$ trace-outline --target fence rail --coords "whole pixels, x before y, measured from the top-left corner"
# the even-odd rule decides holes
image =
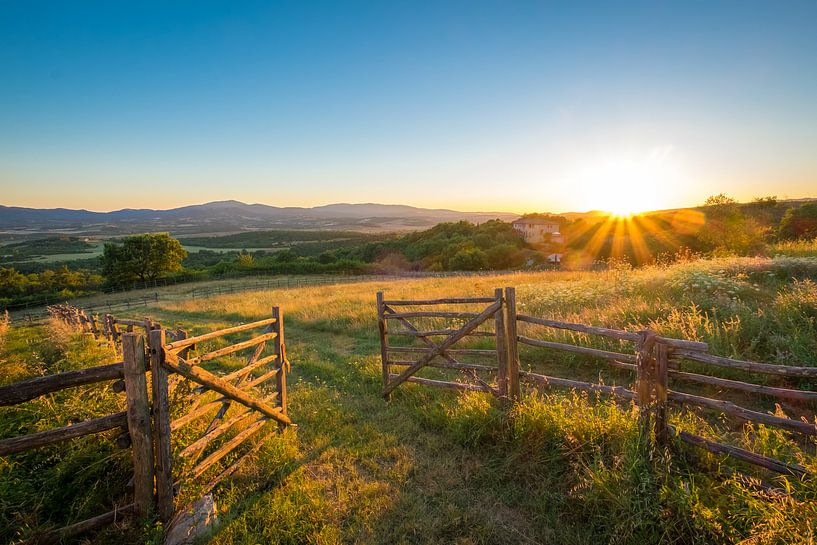
[[[710,354],[708,345],[702,342],[661,336],[650,330],[630,331],[562,321],[517,313],[516,290],[510,287],[497,291],[495,297],[418,300],[386,300],[381,292],[377,294],[384,381],[383,393],[386,397],[402,381],[455,389],[485,391],[512,401],[520,398],[522,382],[538,388],[549,387],[566,388],[603,394],[635,402],[640,408],[640,419],[649,436],[662,445],[668,443],[670,436],[713,453],[721,454],[780,473],[798,476],[811,475],[805,468],[691,434],[668,425],[668,405],[692,406],[726,415],[739,420],[758,423],[806,436],[817,436],[817,425],[811,421],[770,414],[740,406],[731,401],[680,391],[684,383],[694,383],[762,395],[776,399],[809,403],[817,402],[817,391],[754,383],[751,375],[757,373],[795,380],[817,379],[817,368],[754,362]],[[520,369],[520,346],[530,347],[525,358],[541,349],[598,358],[610,367],[636,373],[631,387],[593,383]],[[497,316],[503,315],[494,305],[500,305],[506,315],[495,331],[487,332],[464,326],[452,327],[450,321],[469,321],[467,325],[485,315],[471,311],[410,309],[396,313],[392,308],[483,303],[491,302]],[[579,333],[581,338],[594,336],[630,344],[629,349],[594,348],[577,343],[574,336],[570,341],[542,338],[541,329]],[[454,369],[465,373],[466,380],[455,382],[414,376],[423,367]],[[720,368],[746,372],[748,376],[740,380],[680,369],[682,360],[695,362],[716,373]],[[496,349],[453,348],[454,343],[474,334],[497,338]],[[506,358],[498,358],[496,367],[454,360],[452,356],[487,356],[495,351],[506,351]],[[390,335],[414,337],[425,343],[424,347],[389,345]],[[434,328],[413,325],[409,319],[434,320]],[[419,359],[392,359],[392,354],[416,355]],[[478,378],[477,371],[489,373],[493,384]],[[396,366],[407,369],[398,375],[392,374],[389,369]],[[400,322],[404,327],[391,330],[388,324],[392,321]],[[445,336],[444,342],[432,343],[428,337]]]
[[[260,435],[269,420],[279,425],[263,434],[263,438],[208,481],[204,491],[210,490],[230,475],[273,433],[292,423],[287,413],[287,390],[286,377],[289,367],[284,341],[283,314],[279,307],[273,307],[271,318],[190,337],[182,330],[170,331],[149,319],[117,318],[107,313],[102,320],[74,307],[61,305],[49,308],[50,315],[82,333],[93,336],[101,342],[114,343],[124,361],[26,380],[0,387],[0,406],[18,405],[41,396],[78,386],[113,381],[112,390],[125,393],[125,410],[54,429],[0,440],[0,456],[10,456],[33,449],[115,429],[125,429],[125,435],[117,438],[117,444],[131,449],[133,470],[133,501],[114,510],[62,528],[37,534],[30,539],[31,543],[54,542],[111,524],[125,517],[143,517],[154,511],[164,523],[170,522],[178,507],[173,496],[184,482],[204,476],[228,455]],[[174,466],[174,440],[170,433],[216,411],[202,435],[187,445],[178,445],[176,456],[187,462]],[[191,410],[172,421],[168,393],[185,378],[199,387],[190,390]],[[243,367],[223,376],[203,369],[197,364],[237,353],[248,349],[249,354]],[[228,346],[198,353],[207,343],[264,328],[246,341],[228,341]],[[274,379],[274,392],[267,396],[258,388]],[[206,394],[211,391],[219,395],[215,400],[203,401]],[[263,355],[269,344],[273,354]]]

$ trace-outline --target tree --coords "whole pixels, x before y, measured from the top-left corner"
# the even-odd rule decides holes
[[[779,227],[780,237],[788,239],[811,238],[817,237],[817,202],[813,202],[803,204],[798,207],[788,209],[781,220]]]
[[[172,237],[167,233],[155,233],[130,236],[123,239],[121,244],[115,243],[105,243],[102,257],[103,271],[109,282],[120,283],[138,280],[143,282],[152,281],[164,274],[170,272],[182,270],[181,262],[187,255],[180,242]]]
[[[728,196],[723,193],[717,195],[709,196],[705,201],[704,206],[711,207],[723,207],[736,204],[736,200]]]

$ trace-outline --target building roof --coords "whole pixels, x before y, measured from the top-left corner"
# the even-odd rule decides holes
[[[558,221],[540,218],[520,218],[511,223],[515,225],[520,224],[546,225],[561,225]]]

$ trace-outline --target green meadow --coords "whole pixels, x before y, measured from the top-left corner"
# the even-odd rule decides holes
[[[290,543],[621,543],[813,543],[817,527],[817,481],[777,476],[673,441],[669,449],[648,449],[639,436],[636,408],[629,403],[563,390],[526,389],[521,403],[508,408],[484,393],[455,393],[416,384],[401,385],[387,403],[380,395],[381,371],[374,294],[383,290],[389,299],[491,295],[495,287],[516,286],[520,313],[631,330],[649,327],[666,336],[706,341],[714,354],[781,364],[817,365],[817,260],[812,257],[772,258],[723,258],[633,269],[623,265],[606,271],[522,273],[512,275],[402,280],[238,293],[207,298],[168,300],[138,311],[172,328],[182,327],[194,334],[266,317],[274,304],[283,308],[291,373],[289,380],[290,415],[297,425],[267,440],[254,459],[214,491],[221,523],[209,540],[219,544]],[[130,455],[105,438],[93,437],[0,459],[0,539],[24,538],[36,529],[81,520],[123,500]],[[115,360],[111,348],[52,324],[40,327],[11,328],[4,336],[0,383]],[[761,425],[743,425],[715,413],[675,406],[670,413],[674,427],[817,470],[817,442]],[[105,387],[81,387],[0,411],[0,438],[41,430],[115,411],[123,399]],[[629,386],[633,376],[585,356],[532,348],[521,353],[523,368],[569,378]],[[771,399],[687,384],[685,391],[728,399],[751,408],[814,421],[814,408],[795,403],[775,405]],[[110,528],[86,539],[96,543],[129,543],[159,542],[161,528],[147,520],[128,528]],[[609,349],[632,350],[624,344],[532,328],[527,335]],[[766,378],[768,384],[814,390],[817,384]],[[196,498],[198,491],[194,482],[179,491],[181,504]],[[176,451],[197,436],[195,428],[177,436]],[[218,362],[226,371],[241,363],[238,358]],[[427,369],[423,376],[444,376],[448,371]],[[184,400],[172,410],[183,412]]]

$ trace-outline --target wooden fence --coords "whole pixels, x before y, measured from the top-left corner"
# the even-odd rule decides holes
[[[266,430],[263,438],[252,445],[234,462],[209,480],[203,490],[208,491],[237,470],[240,464],[255,452],[272,433],[288,425],[286,375],[289,369],[284,340],[283,315],[279,307],[274,307],[270,318],[189,338],[183,330],[169,331],[149,319],[133,320],[106,318],[104,331],[94,327],[94,320],[69,308],[62,308],[52,314],[84,332],[119,343],[123,360],[110,364],[35,378],[0,387],[0,406],[17,405],[54,392],[78,386],[111,381],[114,391],[125,393],[125,410],[64,427],[0,440],[0,456],[7,456],[85,436],[120,429],[117,444],[132,450],[133,492],[131,501],[107,513],[58,529],[38,534],[25,543],[50,543],[111,524],[126,517],[142,517],[155,512],[164,523],[169,522],[178,509],[174,497],[181,485],[204,475],[226,456]],[[250,349],[250,354],[242,367],[223,376],[204,369],[201,364]],[[172,432],[209,416],[213,417],[199,438],[186,446],[172,440]],[[178,417],[178,409],[170,404],[170,392],[187,380],[191,407]],[[228,341],[227,337],[264,327],[262,333],[240,342]],[[217,340],[231,344],[201,353],[196,348]],[[260,387],[273,378],[273,393],[268,398]],[[278,426],[270,431],[264,424],[273,420]],[[117,331],[117,325],[124,325],[129,331]],[[145,331],[132,331],[138,326]],[[210,391],[215,399],[207,398]]]
[[[384,382],[383,394],[387,397],[401,382],[412,381],[428,385],[470,390],[482,390],[511,401],[519,399],[522,383],[537,387],[558,387],[598,393],[634,401],[639,408],[641,423],[649,433],[644,436],[666,445],[671,437],[716,454],[725,454],[742,461],[776,472],[801,478],[809,472],[801,465],[785,462],[678,430],[668,424],[667,412],[670,405],[694,406],[741,420],[758,423],[809,436],[817,435],[813,410],[807,410],[797,419],[770,414],[740,406],[728,400],[713,398],[682,391],[690,383],[767,396],[794,404],[806,404],[813,408],[817,398],[817,392],[793,387],[770,386],[753,382],[757,374],[772,375],[790,381],[812,381],[803,386],[813,387],[817,374],[817,368],[746,361],[709,354],[707,343],[660,336],[652,330],[628,331],[548,319],[518,313],[515,288],[496,291],[493,297],[440,299],[433,301],[405,301],[385,300],[382,293],[377,294]],[[536,355],[533,363],[543,363],[543,355],[537,355],[537,349],[565,352],[596,358],[613,368],[631,372],[635,375],[630,387],[601,384],[547,375],[520,368],[520,346],[528,347],[527,354]],[[449,381],[426,379],[414,376],[422,367],[439,367],[489,373],[495,380],[490,383],[481,379],[476,385],[471,380]],[[434,304],[469,304],[492,302],[482,313],[449,311],[410,311],[395,313],[394,307]],[[436,331],[422,330],[405,324],[407,319],[419,316],[468,322],[463,325],[449,325]],[[451,349],[452,345],[474,334],[496,336],[496,341],[491,350]],[[496,353],[496,365],[475,365],[452,361],[455,354],[487,356]],[[592,337],[611,340],[619,349],[601,349],[583,345],[573,340]],[[427,346],[392,346],[389,339],[394,335],[412,335]],[[486,312],[496,316],[496,328],[490,333],[478,331],[474,326],[486,320]],[[571,342],[541,338],[554,330],[569,333]],[[716,376],[719,369],[746,373],[744,380]],[[417,360],[408,361],[392,359],[395,353],[417,354]],[[446,340],[438,344],[428,343],[428,336],[445,335]],[[400,375],[391,375],[390,368],[396,365],[405,366],[406,370]],[[399,320],[405,329],[389,329],[389,320]],[[682,370],[684,362],[693,362],[694,369]]]

